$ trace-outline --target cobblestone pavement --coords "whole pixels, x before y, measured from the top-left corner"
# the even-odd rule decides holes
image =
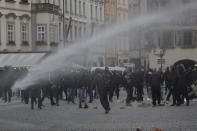
[[[60,130],[73,129],[77,130],[82,129],[101,130],[105,129],[112,130],[129,130],[134,129],[139,126],[142,126],[150,131],[151,127],[154,126],[162,128],[165,131],[180,131],[182,128],[182,131],[187,131],[184,129],[193,129],[189,131],[197,131],[197,102],[193,101],[189,107],[183,105],[179,107],[174,107],[168,106],[172,103],[170,103],[164,106],[156,107],[151,107],[151,101],[145,101],[144,104],[140,103],[134,102],[131,107],[126,107],[123,101],[124,98],[121,98],[121,102],[117,102],[114,96],[114,101],[111,105],[111,113],[105,116],[104,111],[100,104],[99,100],[94,101],[94,103],[89,105],[89,109],[79,109],[77,104],[67,104],[67,102],[63,101],[60,102],[60,106],[50,106],[49,100],[44,102],[45,107],[41,110],[37,109],[33,110],[30,109],[30,105],[26,105],[17,100],[12,101],[12,103],[3,103],[3,101],[0,101],[0,130],[53,130],[55,131]]]

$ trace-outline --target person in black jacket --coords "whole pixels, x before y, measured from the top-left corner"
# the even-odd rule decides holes
[[[144,72],[143,71],[139,71],[137,72],[136,72],[134,76],[135,78],[136,83],[137,95],[137,100],[139,101],[143,101],[143,97],[144,91],[143,93],[144,81]]]
[[[41,97],[41,89],[39,85],[37,84],[38,85],[34,85],[30,87],[29,86],[29,90],[31,101],[31,108],[33,111],[34,107],[34,103],[38,104],[38,108],[41,109],[42,109],[41,106],[42,106]]]
[[[127,72],[125,76],[124,77],[124,86],[126,89],[127,94],[126,103],[127,106],[131,106],[131,101],[133,98],[133,89],[135,85],[135,81],[132,73],[131,72]]]
[[[69,73],[66,81],[69,83],[67,83],[68,87],[68,105],[71,101],[74,105],[75,104],[75,100],[74,102],[75,98],[75,91],[79,86],[78,85],[79,81],[78,83],[79,79],[77,76],[77,73],[75,71],[71,71],[70,74]]]
[[[110,88],[111,80],[111,73],[110,73],[108,68],[106,67],[105,71],[104,71],[97,69],[96,71],[96,75],[95,80],[94,80],[98,89],[99,96],[101,104],[105,110],[105,113],[108,114],[110,110],[110,107],[108,97],[109,92]]]
[[[109,97],[109,101],[112,102],[113,102],[113,100],[114,90],[116,93],[118,99],[119,97],[119,77],[117,72],[115,71],[113,71],[112,74],[112,78],[110,87],[110,91],[109,94],[110,92]]]
[[[186,73],[183,68],[184,67],[180,67],[179,72],[179,76],[178,85],[180,89],[181,103],[182,105],[184,102],[184,98],[186,98],[187,104],[188,107],[189,105],[189,98],[187,88],[187,77],[190,73],[189,69]]]
[[[12,67],[9,67],[8,66],[4,67],[5,69],[3,75],[2,83],[1,83],[3,88],[4,96],[5,103],[6,102],[11,102],[12,92],[11,88],[13,85],[15,81],[15,77],[13,72]]]
[[[173,81],[173,87],[172,91],[173,99],[173,104],[170,106],[181,105],[180,91],[179,84],[179,74],[180,76],[179,71],[177,67],[175,69],[175,73]]]
[[[161,85],[162,81],[160,72],[157,72],[155,69],[150,78],[150,83],[152,94],[152,102],[153,106],[156,106],[156,101],[158,101],[158,105],[160,105],[161,99],[161,91],[160,93],[161,89]]]

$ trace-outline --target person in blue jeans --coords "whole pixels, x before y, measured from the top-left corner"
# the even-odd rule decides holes
[[[75,98],[74,91],[76,89],[72,88],[68,88],[68,105],[71,101],[74,105],[75,104],[74,99]]]
[[[87,90],[85,87],[81,87],[79,90],[79,108],[82,108],[82,104],[84,101],[84,108],[88,108],[87,101],[87,92],[86,94]]]
[[[88,108],[87,101],[87,93],[86,93],[88,88],[90,84],[89,85],[90,79],[89,74],[86,70],[82,70],[80,74],[79,83],[79,108],[82,108],[82,100],[84,103],[84,108]]]

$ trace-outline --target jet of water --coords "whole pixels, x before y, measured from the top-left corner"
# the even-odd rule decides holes
[[[142,15],[133,19],[131,19],[125,22],[110,27],[105,29],[104,30],[99,32],[95,35],[88,39],[81,42],[76,43],[70,46],[60,50],[55,54],[50,56],[44,60],[39,64],[35,66],[30,69],[28,74],[23,80],[17,81],[13,87],[13,89],[25,89],[29,87],[29,86],[48,79],[48,73],[63,70],[69,67],[70,69],[71,65],[69,61],[74,56],[81,55],[85,49],[90,48],[96,46],[101,46],[106,45],[110,41],[111,41],[118,35],[125,32],[131,32],[140,27],[142,28],[146,28],[152,25],[157,24],[164,24],[176,19],[183,13],[187,11],[192,8],[196,8],[197,6],[196,2],[192,2],[194,3],[187,4],[183,6],[180,8],[169,8],[161,9],[161,10],[150,14]],[[69,71],[63,73],[70,73]]]

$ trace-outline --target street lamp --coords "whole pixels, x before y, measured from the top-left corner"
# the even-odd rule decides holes
[[[153,54],[160,58],[158,61],[159,64],[160,62],[161,66],[161,70],[162,72],[163,65],[165,62],[166,61],[162,58],[165,56],[166,52],[166,50],[164,49],[159,49],[158,53],[155,49],[153,53],[155,53]]]
[[[63,0],[63,45],[65,48],[65,0]]]

